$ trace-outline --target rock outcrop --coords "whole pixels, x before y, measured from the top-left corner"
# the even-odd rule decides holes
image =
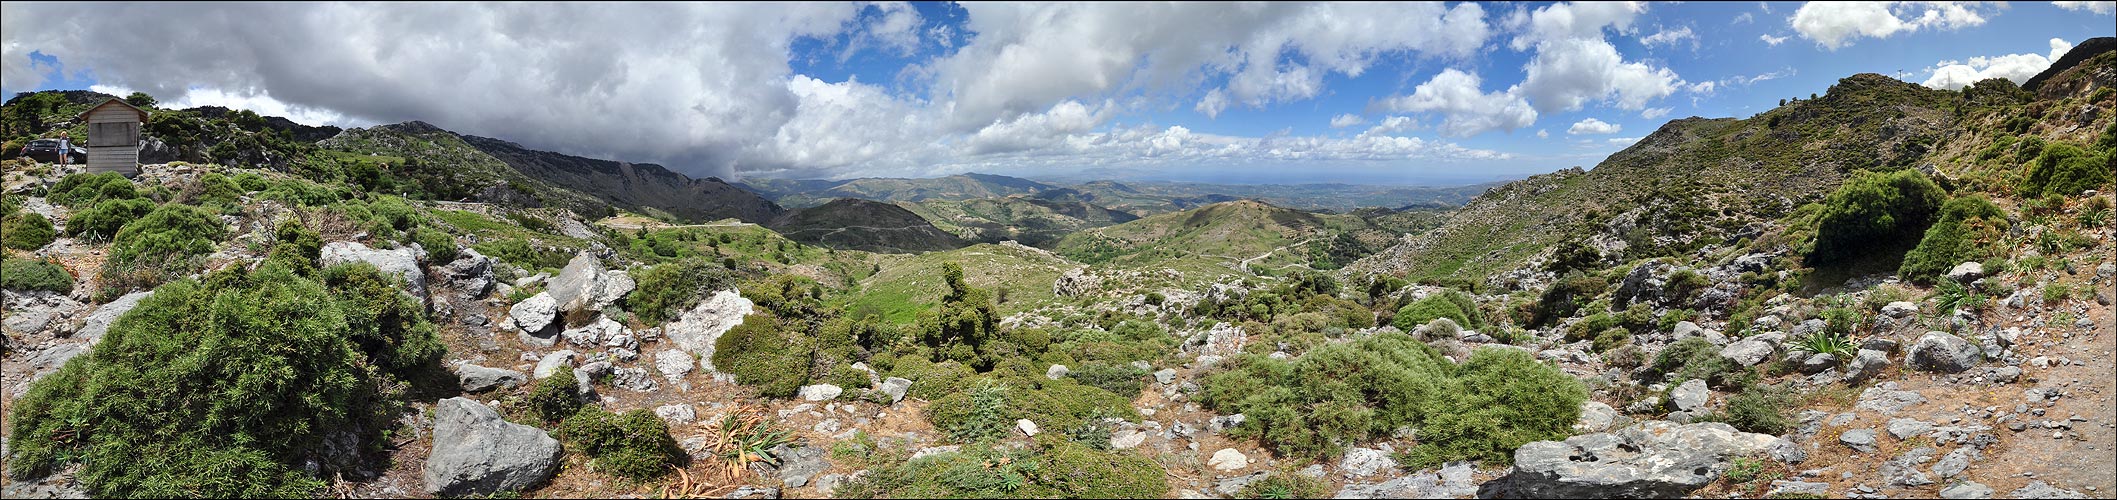
[[[1788,441],[1769,435],[1740,432],[1723,423],[1701,423],[1681,425],[1665,421],[1649,421],[1612,433],[1583,434],[1560,441],[1530,442],[1515,451],[1515,471],[1487,485],[1503,496],[1539,498],[1681,497],[1717,479],[1734,457],[1795,446]]]
[[[548,479],[555,473],[561,456],[560,443],[542,430],[504,421],[494,410],[470,399],[450,398],[437,403],[433,437],[434,446],[423,469],[427,493],[448,496],[483,495],[506,491],[519,491]]]

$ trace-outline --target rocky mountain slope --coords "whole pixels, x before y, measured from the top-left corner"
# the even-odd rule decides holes
[[[963,200],[929,200],[918,202],[900,202],[896,203],[933,223],[937,227],[967,240],[984,242],[1015,241],[1035,247],[1048,248],[1065,236],[1085,229],[1123,223],[1138,219],[1134,215],[1079,201],[1053,201],[1034,196],[1016,195],[1006,197]]]
[[[817,206],[790,211],[771,221],[768,226],[791,239],[829,247],[891,253],[909,253],[944,250],[961,247],[967,244],[958,237],[940,230],[916,214],[897,205],[860,199],[842,198]]]
[[[785,212],[782,208],[751,192],[714,178],[695,179],[654,164],[624,162],[586,158],[545,151],[530,150],[504,140],[462,135],[466,143],[498,159],[526,175],[604,200],[617,208],[653,215],[667,214],[683,221],[706,221],[729,218],[758,223],[771,220]]]

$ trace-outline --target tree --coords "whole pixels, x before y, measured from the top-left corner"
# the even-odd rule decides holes
[[[1933,222],[1946,197],[1945,193],[1924,174],[1916,170],[1905,169],[1886,174],[1862,172],[1850,179],[1827,198],[1817,220],[1817,233],[1813,247],[1806,255],[1811,264],[1848,262],[1876,249],[1909,248]]]
[[[152,107],[158,103],[156,99],[149,95],[143,92],[134,92],[123,99],[127,104],[141,108],[148,108]]]

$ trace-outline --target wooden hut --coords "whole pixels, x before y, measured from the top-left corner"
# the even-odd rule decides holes
[[[137,175],[141,131],[142,125],[149,117],[149,113],[114,97],[83,112],[77,120],[88,124],[86,173],[117,172],[127,176]]]

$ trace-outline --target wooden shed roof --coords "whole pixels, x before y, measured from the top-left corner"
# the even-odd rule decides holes
[[[76,119],[78,121],[85,121],[92,114],[98,110],[111,105],[115,104],[133,112],[137,114],[142,122],[146,122],[149,116],[148,112],[123,101],[122,99],[115,98],[111,98],[102,103],[92,107],[81,113]]]

